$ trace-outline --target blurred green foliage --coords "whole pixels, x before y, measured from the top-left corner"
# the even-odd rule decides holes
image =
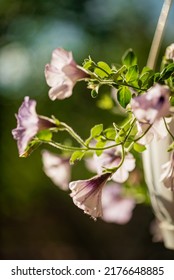
[[[139,63],[143,67],[146,62],[152,38],[163,1],[151,0],[142,1],[136,0],[110,0],[106,1],[102,0],[36,0],[0,0],[0,74],[1,150],[1,185],[0,190],[1,240],[0,254],[2,259],[159,259],[174,258],[174,253],[165,249],[162,244],[152,244],[152,237],[149,232],[150,223],[153,218],[152,210],[145,206],[139,206],[135,209],[133,219],[125,226],[107,224],[101,221],[95,222],[74,206],[69,195],[55,187],[42,171],[42,164],[39,150],[26,159],[18,158],[16,143],[12,138],[11,131],[16,125],[15,114],[23,99],[27,95],[37,100],[37,113],[44,115],[54,115],[61,120],[71,125],[84,138],[88,137],[90,128],[101,121],[106,125],[116,121],[116,116],[113,112],[96,105],[100,99],[92,99],[84,83],[76,85],[73,96],[67,100],[51,102],[48,98],[48,89],[44,77],[44,67],[50,60],[52,50],[57,47],[62,47],[73,52],[75,60],[80,64],[90,54],[95,61],[103,60],[109,63],[120,63],[124,51],[131,47],[139,58]],[[73,166],[73,179],[84,179],[92,175],[84,167],[84,163]],[[161,51],[162,53],[173,37],[171,14]]]

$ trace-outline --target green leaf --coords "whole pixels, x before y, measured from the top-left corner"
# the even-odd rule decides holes
[[[147,89],[149,87],[153,84],[154,71],[147,67],[144,67],[139,78],[142,84],[140,85],[144,87],[145,85]]]
[[[98,143],[97,141],[96,148],[103,148],[105,146],[106,142],[107,141],[99,141]],[[99,156],[103,153],[103,150],[96,150],[96,155]]]
[[[112,75],[112,71],[108,64],[102,61],[101,61],[97,63],[98,67],[95,67],[95,68],[94,72],[101,78],[103,78],[108,77],[111,73]]]
[[[131,99],[131,95],[132,96],[130,91],[128,87],[126,86],[121,86],[118,90],[117,95],[117,99],[120,104],[123,108],[127,108],[126,107],[129,103]]]
[[[143,67],[143,68],[141,72],[141,75],[145,73],[150,72],[150,73],[153,72],[154,74],[154,71],[150,68],[147,66]]]
[[[103,129],[103,124],[97,124],[99,125],[95,125],[91,130],[91,137],[95,138],[95,137],[100,135],[102,133]]]
[[[91,96],[92,98],[96,98],[98,96],[98,92],[97,91],[93,89],[91,92]]]
[[[125,76],[126,80],[127,83],[132,82],[138,79],[139,75],[139,73],[138,66],[136,65],[132,65],[134,66],[130,66],[128,69],[128,71]]]
[[[115,128],[106,128],[108,129],[104,130],[104,133],[106,137],[107,138],[111,140],[115,140],[116,135],[116,131]]]
[[[167,68],[166,66],[160,74],[160,78],[163,80],[165,80],[169,78],[174,72],[174,63],[170,63],[172,64],[167,65]]]
[[[121,79],[122,81],[122,74],[124,74],[127,70],[126,64],[125,66],[124,64],[121,68],[117,69],[113,76],[113,79],[116,81]]]
[[[127,66],[128,67],[132,66],[137,64],[137,58],[134,53],[132,49],[128,49],[125,53],[122,58],[122,64]]]
[[[102,61],[99,61],[97,64],[98,66],[104,70],[109,74],[112,74],[112,71],[109,65],[106,63]]]
[[[25,157],[26,158],[27,157],[36,149],[41,145],[41,142],[37,139],[33,139],[28,145],[25,150],[25,151],[21,156],[21,157]]]
[[[37,136],[39,139],[39,140],[43,141],[41,140],[46,141],[50,141],[52,138],[52,132],[49,130],[42,130],[38,132],[37,135]]]
[[[155,73],[154,78],[154,82],[158,82],[159,81],[161,77],[160,73],[156,72],[158,73]]]
[[[139,152],[140,153],[141,153],[146,150],[146,147],[143,145],[138,143],[134,143],[134,147],[133,145],[135,151]]]
[[[77,160],[81,160],[85,154],[85,152],[83,151],[77,151],[73,152],[73,154],[71,156],[70,160],[70,164],[72,164]]]
[[[84,60],[83,64],[83,68],[85,68],[87,70],[92,70],[94,67],[94,63],[91,58],[90,56],[89,58]]]

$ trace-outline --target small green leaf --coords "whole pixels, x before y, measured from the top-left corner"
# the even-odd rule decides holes
[[[141,75],[145,73],[150,72],[150,73],[153,72],[154,74],[154,71],[150,68],[147,66],[143,67],[143,68],[141,72]]]
[[[37,139],[33,139],[28,145],[25,150],[25,151],[21,156],[21,157],[25,157],[26,158],[27,157],[36,149],[41,145],[41,142]]]
[[[97,141],[96,148],[103,148],[105,146],[106,142],[107,141],[99,141],[98,143]],[[99,156],[103,153],[103,150],[96,150],[96,155]]]
[[[163,80],[165,80],[169,78],[174,72],[174,63],[170,63],[172,64],[167,65],[160,74],[160,78]]]
[[[103,129],[103,124],[97,124],[99,125],[95,125],[91,130],[91,137],[95,138],[95,137],[100,135],[102,133]]]
[[[127,83],[132,82],[138,79],[139,75],[139,73],[138,66],[136,65],[132,65],[134,66],[130,66],[128,69],[128,71],[125,76],[126,80]]]
[[[129,103],[131,99],[131,95],[132,96],[130,91],[128,87],[126,86],[121,86],[118,90],[117,95],[117,99],[120,104],[123,108],[127,108],[126,107]]]
[[[132,66],[137,64],[137,58],[134,53],[132,49],[128,49],[125,53],[122,58],[122,64],[127,66],[128,67]]]
[[[94,63],[91,58],[90,56],[89,58],[84,60],[83,65],[83,67],[87,70],[92,70],[94,67]]]
[[[104,70],[109,74],[112,74],[112,71],[109,65],[106,63],[102,61],[99,61],[97,64],[98,66]]]
[[[139,152],[140,153],[141,153],[146,150],[146,147],[143,145],[138,143],[134,143],[134,147],[133,145],[135,151]]]
[[[158,73],[155,73],[154,78],[154,82],[159,82],[160,78],[161,78],[160,73],[156,72]]]
[[[85,154],[85,152],[83,151],[77,151],[73,152],[73,154],[71,156],[70,160],[70,164],[72,164],[77,160],[81,160]]]
[[[109,76],[112,72],[112,71],[108,64],[102,61],[101,61],[97,63],[97,66],[96,66],[94,71],[96,75],[100,77],[100,78],[104,78]]]
[[[52,138],[52,132],[49,130],[42,130],[38,132],[37,136],[39,139],[39,140],[43,141],[41,140],[46,141],[50,141]]]
[[[92,98],[96,98],[98,96],[98,92],[97,91],[93,89],[91,92],[91,96]]]
[[[115,128],[107,128],[104,132],[104,134],[107,136],[105,137],[111,140],[115,140],[116,135],[116,131]]]

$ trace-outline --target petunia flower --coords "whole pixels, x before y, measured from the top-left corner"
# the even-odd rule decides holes
[[[45,149],[42,153],[43,169],[46,175],[52,180],[55,185],[59,187],[63,190],[68,190],[68,186],[70,179],[71,172],[71,168],[69,162],[69,158],[60,156],[52,153],[46,150]]]
[[[162,173],[160,179],[161,182],[163,182],[164,186],[167,188],[171,189],[171,191],[174,191],[174,153],[171,154],[171,159],[169,161],[162,165],[161,170],[162,168]]]
[[[77,65],[73,58],[72,53],[65,50],[61,48],[58,48],[53,51],[52,56],[51,62],[45,66],[45,76],[47,84],[52,88],[49,91],[49,96],[51,100],[68,98],[72,95],[72,91],[74,86],[78,80],[88,77],[88,74],[81,67]]]
[[[125,197],[123,196],[120,184],[113,183],[109,183],[103,188],[102,195],[102,202],[103,214],[102,219],[107,222],[117,223],[120,224],[124,224],[128,222],[131,218],[132,216],[132,212],[135,206],[135,200],[131,198]]]
[[[43,117],[37,115],[36,110],[36,101],[34,100],[30,100],[28,96],[24,97],[24,101],[20,107],[18,111],[18,114],[15,115],[17,120],[17,128],[16,128],[12,130],[12,134],[14,139],[17,140],[17,144],[19,153],[19,156],[22,157],[25,153],[25,151],[29,143],[37,133],[41,130],[56,126],[52,122]]]
[[[147,122],[151,124],[163,117],[165,117],[169,115],[170,104],[169,101],[169,94],[170,92],[168,87],[162,85],[156,84],[152,87],[145,93],[132,99],[131,104],[132,110],[134,114],[138,121],[143,122]]]
[[[138,138],[145,133],[145,135],[137,141],[139,143],[143,145],[147,145],[151,143],[153,139],[156,141],[158,141],[165,138],[168,134],[168,132],[165,126],[163,119],[159,119],[161,120],[155,121],[153,125],[151,125],[148,123],[141,122],[137,122],[137,126],[138,132],[136,136],[136,138]],[[170,119],[169,119],[165,121],[168,123],[172,120]]]
[[[89,214],[92,218],[96,219],[97,217],[101,217],[103,213],[102,210],[102,201],[101,203],[102,190],[105,184],[109,178],[111,174],[109,173],[104,173],[100,175],[99,175],[87,180],[80,180],[71,182],[69,185],[71,192],[70,196],[72,197],[74,204],[84,211],[84,213]]]
[[[96,172],[100,175],[102,173],[104,168],[113,168],[119,165],[119,164],[121,160],[121,152],[120,147],[115,147],[108,149],[104,150],[102,154],[98,157],[95,153],[93,159],[89,159],[86,163],[88,167],[92,172]],[[129,174],[135,167],[135,160],[132,154],[128,153],[125,157],[124,161],[120,168],[112,175],[112,180],[116,182],[121,183],[125,182],[128,178]]]

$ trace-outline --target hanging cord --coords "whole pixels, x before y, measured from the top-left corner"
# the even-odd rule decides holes
[[[167,20],[171,5],[173,0],[165,0],[159,18],[156,29],[153,39],[147,62],[147,66],[153,69],[155,68],[158,55],[163,37]]]

